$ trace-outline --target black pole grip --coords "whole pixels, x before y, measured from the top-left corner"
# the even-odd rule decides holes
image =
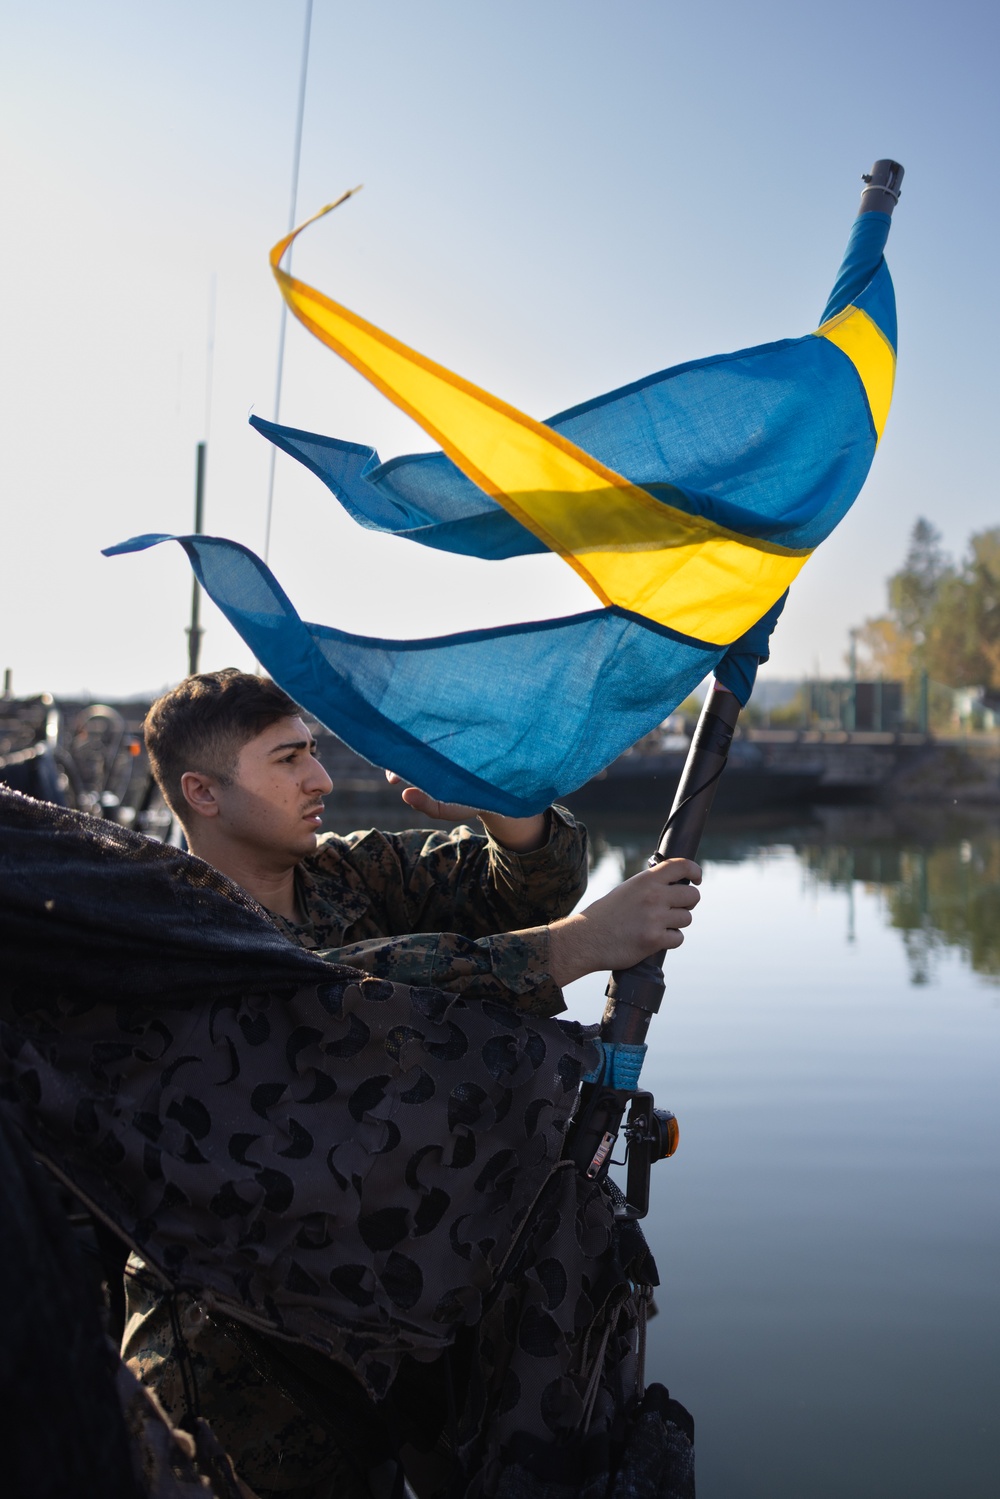
[[[730,746],[741,705],[735,695],[715,684],[705,700],[671,809],[649,866],[673,857],[695,858]],[[600,1035],[604,1045],[643,1045],[652,1018],[659,1008],[664,991],[663,962],[666,952],[662,949],[629,969],[611,974]],[[566,1154],[591,1178],[604,1174],[632,1091],[600,1083],[583,1084],[579,1107],[567,1140]]]
[[[670,813],[652,862],[659,862],[668,857],[696,858],[721,774],[725,766],[741,707],[739,699],[726,689],[715,684],[706,699],[696,728]]]
[[[656,850],[649,861],[651,867],[671,857],[695,859],[728,754],[741,706],[735,695],[715,683],[704,702],[669,815]],[[632,968],[612,974],[607,993],[608,1001],[602,1022],[602,1041],[632,1044],[642,1044],[652,1015],[658,1010],[664,987],[662,968],[665,951],[658,952]]]

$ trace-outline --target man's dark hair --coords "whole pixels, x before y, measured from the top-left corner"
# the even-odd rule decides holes
[[[169,807],[182,821],[187,809],[180,778],[189,770],[215,776],[224,786],[231,785],[241,749],[261,732],[283,718],[300,716],[301,708],[273,681],[230,668],[188,677],[154,703],[145,717],[144,734],[152,772]]]

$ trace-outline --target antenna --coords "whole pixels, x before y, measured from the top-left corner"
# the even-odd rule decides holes
[[[214,370],[214,354],[216,319],[216,296],[217,278],[214,270],[210,278],[209,289],[208,323],[206,353],[206,375],[204,429],[204,438],[207,445],[210,434]]]
[[[191,611],[191,622],[186,632],[188,636],[188,675],[194,675],[198,672],[201,640],[204,632],[200,625],[200,585],[196,575],[193,581]],[[206,444],[203,440],[196,445],[196,476],[194,530],[195,534],[201,534],[203,527],[204,488],[206,453]]]
[[[306,0],[304,34],[293,159],[288,232],[292,233],[296,224],[298,188],[312,18],[313,0]],[[274,422],[280,421],[280,410],[287,317],[287,306],[282,298],[280,319],[274,412]],[[276,456],[277,448],[272,444],[270,453],[263,558],[268,563],[272,521]],[[291,250],[286,264],[291,268]]]
[[[206,373],[204,439],[196,446],[196,469],[194,534],[202,534],[204,522],[204,500],[207,447],[211,419],[216,309],[216,277],[214,271],[210,279],[206,357]],[[204,631],[200,624],[201,586],[196,575],[193,580],[190,624],[186,631],[188,638],[188,675],[196,674],[199,668],[200,646]]]

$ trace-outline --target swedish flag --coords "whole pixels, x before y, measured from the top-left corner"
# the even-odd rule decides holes
[[[523,816],[581,785],[662,719],[711,671],[745,703],[788,586],[860,492],[883,430],[892,394],[896,345],[895,295],[883,255],[890,214],[861,212],[819,327],[807,335],[669,368],[539,422],[435,363],[281,269],[281,260],[301,228],[274,247],[270,260],[286,303],[302,323],[419,423],[442,450],[380,462],[374,449],[250,418],[257,429],[316,473],[360,525],[458,554],[493,559],[546,551],[560,555],[592,588],[597,608],[567,617],[408,642],[367,638],[302,621],[268,568],[246,548],[218,537],[179,536],[203,585],[277,682],[354,749],[442,798]],[[137,537],[108,552],[139,550],[168,537]]]

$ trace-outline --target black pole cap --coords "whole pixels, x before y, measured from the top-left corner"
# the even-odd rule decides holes
[[[904,169],[899,163],[889,159],[879,159],[874,164],[870,173],[863,174],[862,179],[866,185],[862,193],[859,214],[874,211],[881,211],[891,215],[900,195]]]

